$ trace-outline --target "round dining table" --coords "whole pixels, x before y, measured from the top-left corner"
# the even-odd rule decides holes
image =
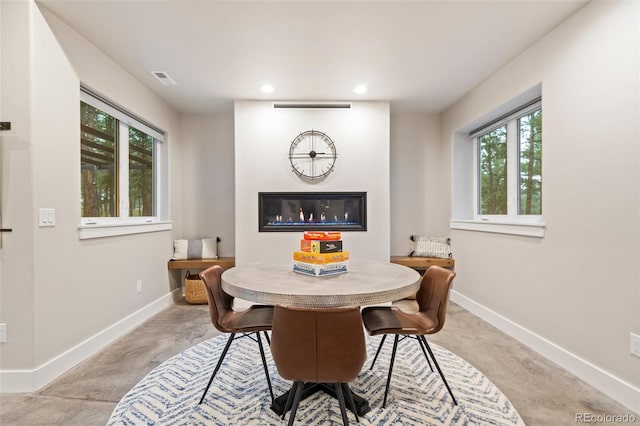
[[[254,263],[237,266],[226,270],[222,275],[222,288],[228,294],[238,298],[258,303],[273,305],[277,304],[304,307],[322,307],[363,306],[383,303],[401,299],[416,293],[420,284],[420,274],[411,268],[388,262],[369,260],[349,260],[348,272],[325,276],[312,276],[293,271],[292,263]]]
[[[388,262],[369,260],[349,260],[348,272],[327,276],[311,276],[293,271],[292,263],[273,264],[269,263],[255,263],[237,266],[226,270],[221,277],[223,290],[231,296],[253,302],[272,305],[276,304],[312,308],[351,306],[364,306],[389,302],[407,297],[416,293],[419,289],[421,277],[418,272],[408,267]],[[306,383],[302,395],[303,399],[321,390],[336,398],[334,387],[323,383]],[[353,398],[358,415],[364,415],[371,409],[367,400],[352,392]],[[284,412],[288,392],[278,397],[272,402],[271,409],[280,415]]]

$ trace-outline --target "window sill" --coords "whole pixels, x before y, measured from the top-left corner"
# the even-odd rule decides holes
[[[117,236],[173,230],[172,229],[172,222],[168,221],[163,222],[141,223],[132,223],[106,224],[80,225],[78,228],[79,240]]]
[[[544,222],[529,223],[519,222],[493,222],[470,220],[450,220],[450,228],[453,229],[475,231],[482,232],[506,234],[532,237],[543,238],[545,233],[545,226]]]

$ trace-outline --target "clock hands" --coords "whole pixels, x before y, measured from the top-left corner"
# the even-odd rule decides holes
[[[313,159],[320,158],[330,158],[334,157],[329,153],[312,151],[308,153],[294,154],[290,155],[290,158],[302,159],[309,158]]]

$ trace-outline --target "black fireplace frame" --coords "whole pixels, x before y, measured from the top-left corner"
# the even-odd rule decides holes
[[[258,232],[295,232],[316,230],[337,231],[367,231],[367,192],[258,192]],[[267,220],[267,216],[266,210],[268,201],[279,199],[304,202],[315,201],[337,201],[341,200],[358,202],[359,207],[359,211],[353,223],[348,223],[322,222],[318,221],[311,223],[302,223],[288,222],[286,218],[278,224],[269,224]]]

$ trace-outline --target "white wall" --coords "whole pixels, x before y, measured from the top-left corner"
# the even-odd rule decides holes
[[[28,2],[0,2],[0,83],[0,106],[2,120],[12,122],[13,134],[0,137],[0,148],[2,152],[2,227],[14,229],[12,233],[3,233],[0,254],[0,322],[7,324],[8,342],[0,344],[0,369],[13,368],[28,368],[33,366],[35,346],[34,335],[34,269],[33,265],[34,233],[33,220],[34,204],[32,193],[31,125],[29,113],[31,106],[29,71],[30,51],[30,31],[29,20],[33,4]]]
[[[442,115],[443,163],[449,162],[454,132],[539,83],[542,87],[543,129],[543,213],[547,232],[542,239],[453,230],[452,235],[456,245],[456,292],[513,323],[543,347],[554,348],[565,357],[556,361],[635,410],[640,412],[640,359],[629,354],[629,332],[640,333],[640,213],[639,90],[638,41],[639,10],[637,2],[592,2],[463,98]]]
[[[439,140],[440,135],[439,114],[392,114],[390,118],[390,254],[395,255],[407,255],[409,246],[409,236],[413,234],[432,235],[448,235],[446,200],[450,187],[446,179],[442,179],[442,170],[448,170],[448,163],[442,165]],[[235,256],[235,244],[234,121],[233,114],[220,114],[200,115],[186,114],[181,117],[182,155],[184,166],[182,172],[184,208],[181,238],[197,238],[211,235],[219,236],[223,240],[219,245],[220,256]]]
[[[232,112],[207,115],[183,115],[181,119],[182,149],[182,157],[184,164],[182,171],[183,193],[183,226],[179,238],[198,238],[218,236],[221,240],[218,247],[220,256],[235,256],[235,203],[234,162],[234,122]]]
[[[442,171],[448,171],[448,163],[443,165],[440,160],[440,118],[438,114],[392,114],[391,119],[391,170],[390,174],[391,198],[391,255],[409,255],[409,236],[414,235],[443,236],[450,235],[446,215],[448,199],[448,179],[442,179]]]
[[[299,247],[301,233],[291,232],[258,232],[258,191],[367,191],[367,232],[343,232],[344,249],[349,251],[352,258],[362,258],[388,260],[390,252],[389,164],[390,153],[389,104],[384,102],[353,102],[350,110],[287,109],[273,109],[273,102],[239,101],[235,103],[235,174],[236,262],[240,264],[261,261],[275,261],[286,262],[290,260],[292,251]],[[335,169],[324,181],[311,184],[303,182],[293,173],[287,156],[291,141],[301,132],[310,129],[320,130],[328,134],[335,142],[338,154]]]
[[[22,51],[2,51],[3,87],[13,87],[2,95],[3,115],[12,116],[14,106],[19,106],[15,124],[19,137],[8,145],[2,160],[23,169],[3,171],[3,195],[7,195],[2,219],[15,230],[2,249],[2,322],[8,323],[9,341],[0,346],[1,369],[12,377],[39,386],[126,330],[125,322],[161,300],[169,300],[169,282],[166,263],[171,254],[171,231],[81,241],[77,238],[80,220],[80,182],[79,85],[84,83],[168,132],[167,146],[172,163],[179,159],[179,116],[144,86],[86,40],[54,16],[30,2],[2,2],[3,20],[6,10],[16,27],[11,32]],[[180,165],[171,164],[177,175],[172,178],[173,217],[180,219]],[[56,208],[56,227],[42,228],[37,227],[37,210],[41,207]],[[143,280],[143,293],[136,294],[136,280]],[[10,62],[12,75],[4,73],[6,60]],[[3,22],[3,46],[5,38],[5,27]]]

